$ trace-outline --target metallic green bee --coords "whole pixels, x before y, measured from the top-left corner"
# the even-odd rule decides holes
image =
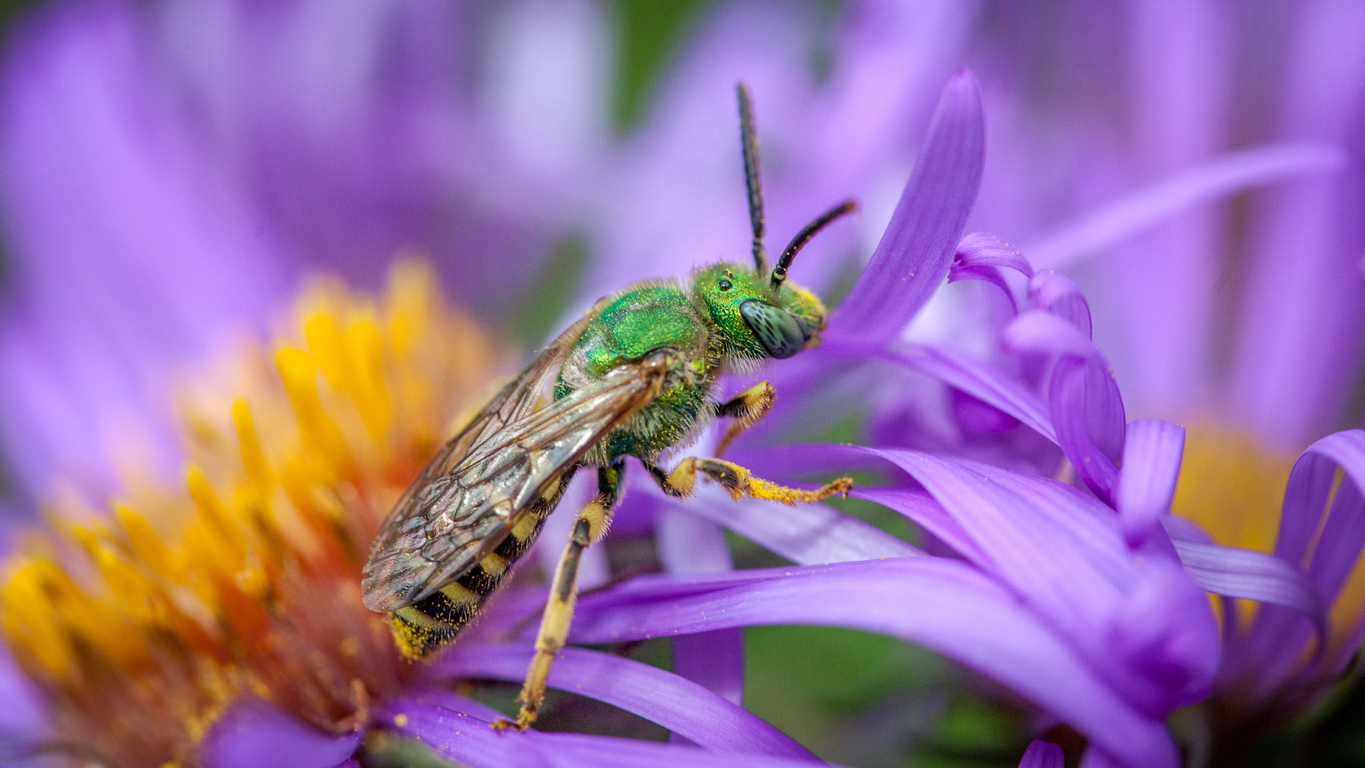
[[[819,343],[827,312],[815,294],[785,281],[794,256],[817,231],[856,207],[851,201],[835,206],[796,235],[769,274],[764,253],[764,221],[751,102],[746,86],[739,84],[741,135],[753,236],[754,268],[724,262],[697,270],[686,288],[675,280],[644,280],[603,299],[538,355],[520,375],[506,386],[441,450],[409,488],[377,536],[363,572],[363,601],[372,611],[388,613],[397,645],[408,656],[422,659],[454,639],[532,543],[577,469],[597,467],[598,492],[579,514],[557,568],[524,687],[517,721],[497,724],[523,729],[533,722],[543,698],[550,663],[565,643],[576,593],[576,572],[581,552],[603,534],[621,490],[626,456],[635,457],[667,494],[682,498],[692,495],[697,471],[711,477],[737,498],[743,495],[786,503],[813,502],[850,489],[847,477],[814,491],[789,489],[760,480],[738,465],[715,458],[686,457],[669,472],[657,464],[664,452],[690,443],[714,416],[732,419],[716,453],[768,411],[775,393],[766,381],[721,404],[712,397],[717,378],[728,371],[749,370],[768,358],[784,359]],[[552,378],[553,402],[536,408]]]

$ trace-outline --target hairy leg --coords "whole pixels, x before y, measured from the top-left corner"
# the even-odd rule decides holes
[[[583,550],[605,534],[613,507],[619,499],[623,480],[624,460],[617,460],[612,466],[598,468],[598,493],[579,513],[568,542],[557,566],[535,644],[535,654],[529,666],[523,688],[518,698],[521,705],[516,721],[499,720],[492,724],[493,729],[501,730],[512,727],[523,731],[534,722],[544,698],[549,671],[554,658],[563,649],[568,634],[577,593],[577,569]]]
[[[651,463],[644,463],[651,475],[665,493],[678,498],[690,497],[695,491],[696,473],[701,472],[716,481],[736,499],[746,496],[757,499],[775,501],[789,505],[817,502],[836,494],[846,495],[852,486],[851,478],[842,477],[814,491],[802,490],[779,485],[755,477],[747,469],[734,463],[717,459],[698,457],[684,458],[670,473]]]
[[[718,416],[732,419],[714,452],[717,458],[723,455],[730,443],[764,416],[770,410],[775,398],[775,390],[769,382],[763,381],[741,392],[730,400],[720,405],[717,409]]]

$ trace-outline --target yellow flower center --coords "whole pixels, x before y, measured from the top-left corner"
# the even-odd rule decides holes
[[[1188,428],[1181,473],[1171,511],[1198,524],[1220,544],[1266,552],[1273,550],[1286,484],[1295,456],[1270,451],[1239,432],[1213,425],[1195,425]]]
[[[124,767],[193,761],[197,742],[227,708],[247,695],[262,698],[321,729],[341,733],[363,725],[374,702],[395,693],[414,669],[394,648],[386,622],[360,604],[359,576],[371,538],[396,499],[437,448],[457,418],[479,405],[499,356],[474,323],[442,303],[428,268],[410,261],[393,268],[387,292],[378,302],[349,292],[334,280],[316,280],[297,300],[291,329],[268,349],[256,346],[234,353],[218,373],[188,383],[177,407],[187,465],[180,488],[133,483],[108,515],[84,508],[67,493],[46,508],[53,529],[18,546],[0,600],[5,638],[19,665],[48,697],[57,738],[88,745]]]

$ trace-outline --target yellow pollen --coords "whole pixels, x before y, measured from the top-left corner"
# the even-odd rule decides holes
[[[1266,552],[1273,550],[1287,479],[1295,458],[1263,447],[1241,433],[1217,426],[1196,425],[1188,428],[1180,478],[1172,506],[1173,512],[1200,525],[1221,544]]]
[[[198,743],[233,704],[247,695],[265,700],[328,732],[345,732],[363,726],[377,702],[395,693],[414,672],[395,647],[384,617],[366,611],[360,603],[359,573],[374,533],[391,506],[448,432],[451,421],[483,393],[499,361],[492,344],[469,320],[443,303],[428,267],[409,260],[393,267],[386,293],[377,300],[355,295],[334,280],[315,280],[297,300],[292,322],[270,346],[248,346],[187,385],[176,401],[186,463],[180,484],[136,483],[109,504],[111,515],[93,516],[65,497],[49,502],[52,530],[17,547],[0,594],[0,627],[18,663],[49,699],[59,739],[89,746],[128,768],[194,764]]]

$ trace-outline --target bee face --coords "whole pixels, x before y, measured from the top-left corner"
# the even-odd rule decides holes
[[[786,358],[817,344],[825,323],[825,310],[818,298],[803,288],[787,283],[774,291],[766,274],[761,276],[753,270],[734,263],[722,263],[699,271],[693,276],[692,293],[699,307],[705,309],[726,340],[727,346],[735,356],[751,359]]]

